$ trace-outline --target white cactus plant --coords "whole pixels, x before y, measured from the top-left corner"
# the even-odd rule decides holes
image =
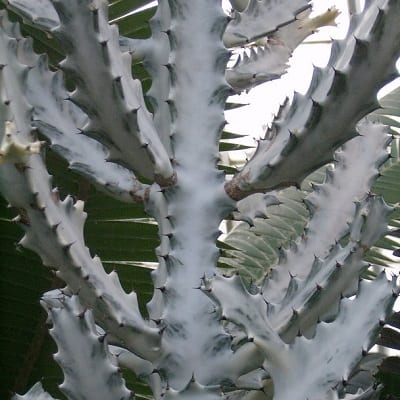
[[[0,193],[19,214],[15,219],[26,231],[19,245],[36,252],[67,286],[44,294],[42,301],[51,325],[50,332],[58,347],[55,359],[65,374],[60,389],[69,400],[119,400],[132,398],[119,368],[127,368],[150,387],[154,399],[270,399],[280,400],[349,399],[372,399],[379,395],[373,379],[346,392],[346,383],[355,375],[391,312],[399,290],[395,277],[389,281],[383,273],[372,279],[363,279],[369,265],[365,260],[366,252],[388,231],[387,218],[393,208],[370,192],[380,166],[388,159],[389,129],[366,116],[378,107],[377,90],[397,75],[395,64],[400,52],[400,3],[396,0],[366,0],[363,12],[352,17],[347,38],[334,43],[327,67],[315,69],[308,92],[285,103],[249,161],[233,177],[218,168],[219,143],[225,122],[224,111],[228,96],[281,76],[294,49],[319,26],[333,23],[337,11],[333,9],[312,20],[309,0],[232,0],[233,13],[227,15],[217,0],[159,0],[156,13],[150,20],[151,36],[140,40],[120,36],[116,25],[109,25],[106,0],[1,0],[8,10],[18,14],[29,24],[55,38],[66,54],[56,73],[48,66],[47,56],[35,54],[31,41],[23,36],[4,10],[0,22]],[[156,250],[158,265],[152,274],[154,292],[145,315],[141,312],[135,292],[125,293],[116,272],[106,273],[101,260],[87,249],[83,232],[86,215],[83,202],[69,197],[61,199],[46,170],[43,136],[49,140],[49,146],[69,163],[70,168],[91,181],[96,187],[124,203],[141,204],[158,225],[160,243]],[[217,267],[219,226],[226,217],[252,222],[267,205],[278,203],[281,189],[299,185],[312,171],[335,160],[335,166],[304,200],[312,217],[302,236],[281,254],[275,265],[266,265],[259,281],[246,284],[238,274],[223,275]],[[152,79],[151,87],[145,95],[140,80],[132,76],[132,62],[141,61]],[[14,395],[17,400],[52,400],[39,383],[24,395]],[[231,49],[249,47],[234,63],[229,63]],[[75,89],[67,90],[63,72]]]

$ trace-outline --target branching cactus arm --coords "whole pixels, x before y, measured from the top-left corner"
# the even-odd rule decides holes
[[[40,57],[30,69],[24,82],[27,99],[34,108],[33,112],[34,124],[39,130],[51,140],[51,148],[68,161],[70,169],[86,177],[94,183],[99,189],[124,202],[143,202],[147,185],[140,184],[132,172],[120,165],[106,161],[109,155],[107,150],[101,143],[81,133],[88,120],[87,116],[68,99],[68,94],[63,85],[63,78],[61,73],[52,73],[47,66],[46,57]]]
[[[129,55],[120,53],[118,32],[117,28],[108,26],[105,1],[97,1],[83,6],[77,2],[66,2],[53,1],[60,19],[60,26],[51,31],[60,40],[71,44],[67,49],[67,57],[60,65],[74,77],[78,90],[71,96],[87,113],[91,119],[87,132],[93,135],[109,147],[110,159],[130,167],[139,174],[151,179],[158,177],[166,181],[172,178],[173,172],[168,155],[158,136],[150,114],[145,106],[140,81],[132,79],[130,73],[131,60]]]
[[[349,223],[353,218],[356,208],[356,203],[362,200],[368,195],[371,185],[379,173],[379,168],[388,157],[387,149],[390,139],[386,127],[364,120],[358,126],[360,136],[349,141],[340,151],[335,154],[336,161],[334,171],[328,170],[325,182],[320,185],[315,185],[312,193],[306,197],[305,202],[312,216],[301,241],[292,244],[290,249],[282,251],[279,267],[272,270],[270,278],[265,282],[264,291],[267,300],[273,303],[280,302],[285,294],[291,276],[295,276],[300,279],[304,279],[309,273],[315,257],[322,258],[326,257],[332,245],[349,232]]]
[[[81,400],[95,399],[104,400],[128,400],[133,399],[133,393],[127,389],[121,372],[116,363],[116,358],[109,352],[106,336],[98,333],[93,319],[92,312],[81,305],[77,296],[68,297],[61,293],[58,297],[58,305],[54,305],[57,299],[44,297],[41,303],[47,312],[52,327],[49,331],[58,346],[58,352],[53,356],[64,372],[64,380],[60,387],[61,391],[66,395],[68,399]]]
[[[106,274],[98,257],[92,258],[83,241],[83,226],[86,215],[83,211],[83,203],[79,201],[75,205],[70,197],[61,202],[56,191],[52,191],[50,187],[50,178],[37,156],[20,166],[24,171],[15,171],[13,176],[15,184],[21,188],[22,193],[12,193],[8,190],[3,188],[3,195],[12,205],[20,210],[20,217],[16,220],[24,226],[26,233],[20,244],[40,254],[44,264],[58,270],[58,276],[67,282],[72,291],[78,292],[84,305],[93,309],[99,323],[108,331],[115,342],[138,354],[151,359],[159,352],[159,336],[158,329],[152,328],[144,321],[139,312],[136,296],[133,292],[128,295],[124,292],[115,273]],[[7,174],[11,176],[10,171],[2,170]]]
[[[202,289],[218,303],[218,313],[233,322],[243,327],[249,338],[265,356],[265,367],[272,377],[274,384],[274,399],[302,398],[317,399],[326,396],[337,398],[336,389],[343,380],[347,380],[351,371],[373,343],[380,321],[384,321],[390,313],[399,292],[394,279],[388,282],[384,273],[374,281],[361,283],[357,297],[352,300],[348,299],[342,300],[340,313],[333,322],[318,325],[315,337],[310,340],[302,336],[289,345],[285,344],[274,331],[266,316],[268,307],[261,294],[250,294],[237,276],[229,278],[217,277],[210,281],[206,280]],[[356,338],[350,334],[354,329],[361,334]],[[253,318],[253,312],[259,313],[259,318]],[[296,386],[291,384],[297,382]]]
[[[86,177],[94,183],[99,189],[124,202],[143,202],[147,185],[141,183],[131,171],[118,164],[106,161],[109,155],[105,147],[95,140],[82,134],[81,127],[74,125],[68,114],[78,112],[72,103],[60,96],[66,92],[62,90],[62,78],[60,74],[53,74],[47,70],[46,63],[40,63],[28,73],[28,87],[32,88],[33,92],[27,92],[27,98],[34,107],[35,126],[51,140],[51,148],[68,161],[70,169]],[[56,98],[49,95],[57,92],[60,97]],[[41,97],[35,97],[41,92]],[[34,98],[29,95],[35,93]],[[40,83],[41,90],[37,87]]]
[[[314,33],[322,26],[335,24],[335,19],[338,14],[338,10],[333,8],[322,14],[313,18],[309,18],[310,10],[308,9],[299,14],[294,21],[280,28],[269,35],[249,44],[250,51],[245,50],[237,59],[234,65],[228,68],[226,72],[226,78],[229,84],[237,91],[248,90],[255,86],[265,82],[279,78],[287,71],[289,60],[293,52],[301,42],[310,35]]]
[[[20,83],[22,91],[33,108],[32,112],[35,126],[52,141],[52,148],[67,160],[71,169],[85,176],[95,183],[97,187],[122,201],[129,202],[142,202],[144,198],[146,187],[137,180],[132,172],[120,165],[107,161],[109,154],[108,150],[101,144],[95,140],[82,134],[85,126],[88,122],[88,116],[69,100],[70,95],[65,89],[61,72],[54,73],[49,70],[47,64],[47,59],[44,55],[39,57],[33,52],[32,45],[28,39],[22,38],[17,25],[9,22],[6,16],[2,14],[1,23],[3,34],[15,39],[17,49],[15,54],[10,53],[8,57],[14,57],[16,62],[28,67],[27,72]]]
[[[241,12],[234,11],[233,17],[224,34],[224,42],[227,47],[240,46],[245,45],[265,36],[274,31],[281,26],[286,25],[295,20],[298,14],[310,7],[309,1],[305,0],[283,1],[278,8],[275,1],[267,0],[257,1],[259,0],[250,0],[245,9]],[[236,2],[234,6],[238,5],[241,9],[245,2]]]
[[[8,149],[0,169],[1,182],[0,190],[9,203],[19,210],[20,216],[16,219],[24,226],[26,233],[20,244],[39,253],[45,265],[58,270],[59,276],[67,282],[71,290],[79,293],[85,306],[93,308],[96,315],[118,343],[123,343],[135,353],[150,349],[149,358],[159,351],[159,337],[158,330],[150,327],[140,315],[135,292],[128,295],[124,292],[115,273],[107,276],[98,257],[92,258],[84,243],[83,234],[83,227],[86,216],[83,210],[83,204],[80,200],[74,204],[72,198],[68,197],[61,202],[57,190],[51,189],[51,178],[48,174],[41,158],[37,153],[38,143],[31,134],[30,119],[32,110],[23,92],[23,81],[30,68],[18,62],[16,55],[18,47],[16,39],[2,33],[0,37],[0,60],[4,66],[0,72],[2,85],[1,96],[3,100],[1,112],[3,122],[1,136],[2,149]],[[142,339],[151,341],[154,345],[143,346]],[[14,144],[7,144],[10,139]]]
[[[286,118],[269,137],[261,141],[253,157],[225,188],[232,198],[239,199],[253,192],[269,190],[294,184],[299,184],[305,176],[313,170],[331,160],[335,149],[342,144],[356,135],[355,127],[360,118],[377,107],[376,91],[396,74],[394,63],[399,50],[399,28],[398,21],[400,10],[398,1],[383,1],[369,3],[362,15],[353,19],[347,38],[333,45],[333,50],[328,66],[322,69],[316,69],[309,90],[305,96],[297,95]]]
[[[58,26],[60,22],[59,18],[56,11],[53,6],[51,0],[37,0],[33,2],[25,0],[6,0],[5,2],[11,10],[15,11],[21,15],[26,21],[38,27],[43,30],[48,31]]]
[[[303,279],[293,276],[287,288],[286,295],[280,303],[270,307],[269,314],[271,324],[279,331],[282,338],[288,342],[292,341],[299,332],[311,337],[318,321],[329,321],[337,316],[340,300],[343,296],[348,297],[355,295],[358,289],[359,279],[368,266],[363,260],[366,252],[383,234],[387,233],[387,226],[380,223],[386,220],[389,213],[393,210],[384,203],[381,198],[372,197],[359,204],[351,227],[349,243],[345,246],[336,245],[325,259],[315,259],[312,264],[312,268],[308,276]]]
[[[347,299],[343,300],[338,318],[332,323],[321,323],[318,327],[315,337],[311,340],[304,338],[299,338],[292,344],[288,353],[288,363],[284,368],[278,367],[275,371],[273,365],[270,370],[274,381],[275,389],[274,399],[286,399],[296,395],[302,398],[316,399],[331,395],[335,396],[333,387],[338,383],[347,380],[352,369],[371,346],[376,336],[380,321],[384,321],[392,309],[398,290],[395,285],[395,280],[388,282],[384,273],[379,278],[372,282],[361,282],[358,296],[354,300]],[[301,371],[305,364],[314,372],[304,376]],[[286,385],[288,376],[291,382],[296,381],[299,385]],[[357,330],[360,334],[357,338],[351,337],[351,333]],[[326,365],[325,369],[319,369],[318,365]],[[394,296],[389,292],[394,290]],[[333,356],[335,361],[331,362]]]
[[[130,70],[131,58],[128,53],[122,54],[119,47],[118,29],[107,24],[107,4],[100,0],[83,6],[79,3],[52,1],[50,8],[55,10],[58,16],[59,25],[51,28],[50,32],[63,43],[69,43],[65,48],[68,57],[61,63],[62,68],[70,74],[78,89],[72,94],[71,99],[79,104],[89,116],[90,122],[85,128],[86,133],[100,141],[108,147],[110,160],[118,162],[130,168],[138,174],[150,179],[160,179],[160,182],[166,182],[173,178],[173,172],[166,149],[161,142],[151,117],[145,105],[141,86],[138,80],[132,79]],[[23,15],[28,16],[34,22],[34,16],[40,11],[22,1],[22,6],[12,1],[11,6]],[[52,26],[57,20],[52,11]]]

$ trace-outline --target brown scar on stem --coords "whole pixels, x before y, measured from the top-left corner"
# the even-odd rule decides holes
[[[238,201],[244,198],[250,194],[248,191],[244,191],[240,189],[240,183],[246,181],[248,177],[249,173],[248,173],[244,175],[239,174],[239,175],[233,177],[231,181],[227,182],[224,186],[226,194],[232,199],[236,201]]]
[[[236,201],[239,201],[252,194],[257,193],[264,193],[268,191],[277,190],[283,189],[288,187],[293,186],[300,189],[300,183],[293,181],[281,182],[277,185],[266,188],[251,189],[247,190],[243,190],[239,187],[242,182],[248,183],[247,180],[249,173],[244,175],[238,174],[240,175],[234,177],[231,181],[227,182],[224,186],[226,194],[232,199]]]
[[[170,177],[166,178],[162,176],[159,174],[155,174],[154,179],[155,182],[161,187],[166,187],[175,185],[177,181],[177,177],[175,171]]]
[[[144,198],[146,197],[146,192],[144,196],[140,195],[137,195],[135,190],[134,189],[130,191],[129,194],[130,195],[132,199],[135,204],[139,204],[144,202]]]
[[[30,226],[30,220],[28,216],[27,211],[23,208],[18,208],[19,217],[19,222],[25,225]]]

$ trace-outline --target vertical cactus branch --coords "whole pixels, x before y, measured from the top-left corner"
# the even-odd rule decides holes
[[[229,338],[220,327],[215,315],[209,312],[212,306],[197,288],[203,275],[210,276],[215,272],[218,252],[214,242],[219,234],[218,225],[231,203],[223,191],[223,177],[216,168],[220,130],[224,123],[223,109],[228,90],[224,75],[227,53],[223,46],[221,37],[227,22],[218,2],[208,0],[195,3],[183,0],[169,1],[171,12],[171,26],[168,32],[171,50],[168,69],[170,73],[171,87],[168,101],[172,118],[172,148],[176,162],[177,184],[161,193],[157,191],[150,195],[149,211],[157,218],[169,218],[168,246],[161,242],[162,251],[171,249],[162,255],[163,259],[161,267],[165,272],[158,271],[156,282],[162,284],[158,289],[165,304],[161,319],[165,327],[162,340],[166,351],[157,368],[165,374],[170,393],[177,390],[183,397],[187,391],[198,391],[215,395],[203,386],[217,380],[220,373],[213,368],[213,361],[229,353]],[[166,210],[151,210],[158,204],[165,204]],[[160,230],[166,224],[159,220]],[[193,29],[198,33],[194,36],[190,33]],[[194,47],[202,50],[193,53]],[[155,195],[165,199],[156,200]],[[193,70],[193,74],[184,72]]]

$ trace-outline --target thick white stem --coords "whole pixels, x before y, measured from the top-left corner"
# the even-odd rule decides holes
[[[169,65],[172,85],[168,100],[173,121],[172,146],[176,168],[177,184],[164,192],[171,229],[169,236],[169,254],[164,254],[166,273],[165,282],[160,288],[164,303],[164,310],[161,318],[166,327],[163,336],[163,346],[165,354],[158,367],[164,372],[171,390],[183,391],[192,377],[202,385],[208,385],[218,379],[219,371],[213,369],[213,360],[231,355],[230,340],[219,324],[211,302],[198,288],[203,276],[211,277],[216,272],[216,263],[219,253],[215,243],[219,233],[219,224],[224,214],[233,204],[223,191],[223,177],[216,168],[220,130],[224,123],[223,106],[228,90],[225,80],[224,73],[227,57],[221,38],[226,22],[221,5],[213,0],[192,1],[186,0],[170,1],[172,23],[169,35],[172,50]],[[160,283],[161,269],[156,277]],[[166,248],[164,238],[161,246]]]

